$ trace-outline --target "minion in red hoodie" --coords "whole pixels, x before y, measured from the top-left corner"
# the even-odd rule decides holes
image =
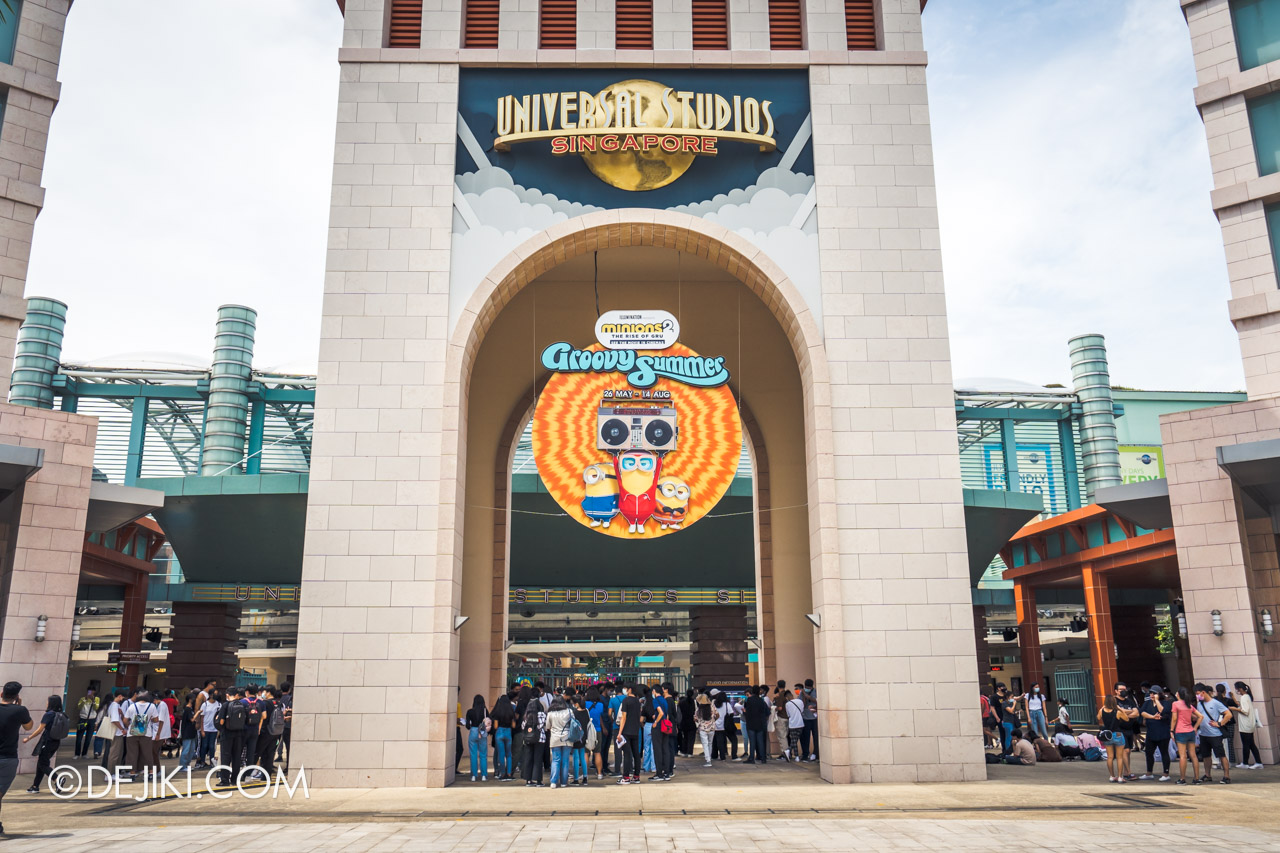
[[[613,459],[619,487],[619,512],[628,521],[630,533],[644,532],[645,525],[654,512],[656,486],[661,472],[662,460],[658,454],[648,451],[631,450],[619,454]]]

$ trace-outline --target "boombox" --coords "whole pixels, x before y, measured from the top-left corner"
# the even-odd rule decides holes
[[[676,408],[670,407],[642,406],[621,406],[602,406],[598,408],[596,439],[598,449],[613,452],[620,452],[628,450],[645,450],[657,452],[668,452],[676,450],[678,433]]]

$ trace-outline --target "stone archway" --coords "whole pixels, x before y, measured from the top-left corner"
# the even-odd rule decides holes
[[[817,326],[797,289],[775,263],[745,239],[717,225],[683,214],[645,210],[616,210],[570,219],[530,239],[498,263],[477,289],[459,317],[448,348],[444,381],[442,465],[439,528],[453,534],[439,536],[438,565],[453,577],[455,609],[464,604],[464,549],[473,532],[465,530],[468,505],[466,473],[472,376],[481,347],[499,315],[530,283],[561,264],[591,252],[628,247],[662,248],[697,257],[731,275],[759,298],[789,343],[798,373],[802,399],[804,491],[801,497],[812,513],[807,524],[809,581],[815,606],[839,607],[839,584],[822,583],[823,569],[836,555],[835,520],[822,510],[834,494],[830,403],[825,352]],[[493,656],[502,646],[501,616],[492,600],[481,605],[477,594],[465,598],[468,614],[485,613],[485,619],[451,640],[450,683],[459,685],[459,664],[468,657],[468,673],[478,665],[487,670],[483,681],[492,682],[496,668]],[[823,679],[823,658],[844,655],[844,648],[823,649],[823,635],[817,634],[818,679]],[[473,534],[494,537],[497,518]],[[484,585],[491,596],[496,585],[496,571],[490,571]],[[485,488],[481,503],[487,505],[496,493]],[[498,416],[502,421],[517,416],[508,409]],[[479,448],[485,459],[503,463]]]

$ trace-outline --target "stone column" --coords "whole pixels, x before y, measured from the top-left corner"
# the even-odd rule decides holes
[[[974,605],[973,609],[977,667],[979,686],[982,693],[989,693],[988,686],[991,673],[990,647],[987,635],[988,629],[985,605]]]
[[[237,604],[202,602],[174,602],[170,631],[170,649],[168,654],[166,683],[177,686],[195,687],[203,685],[207,679],[216,678],[220,687],[233,683],[237,674],[241,607]]]
[[[823,328],[830,372],[834,494],[824,496],[815,524],[830,525],[839,547],[815,573],[813,602],[822,624],[817,633],[819,694],[848,713],[821,719],[823,775],[832,781],[930,781],[984,779],[973,619],[934,182],[924,62],[921,52],[917,64],[811,66],[810,79]],[[899,49],[918,38],[918,11],[886,18],[885,43]]]
[[[97,422],[95,418],[70,413],[0,404],[0,443],[43,449],[43,466],[23,486],[0,504],[0,510],[10,516],[10,537],[3,567],[3,601],[0,605],[0,668],[5,679],[23,683],[25,704],[42,708],[46,696],[64,693],[70,653],[70,641],[82,556]],[[35,642],[37,619],[43,615],[48,619],[44,642]],[[35,768],[29,749],[20,751],[22,773]]]
[[[1029,692],[1033,685],[1042,684],[1043,669],[1034,588],[1021,581],[1015,581],[1014,592],[1024,692]]]
[[[1095,570],[1091,564],[1082,564],[1082,579],[1088,623],[1088,638],[1096,706],[1101,707],[1105,697],[1111,695],[1117,678],[1115,646],[1109,598],[1109,587],[1106,577]]]
[[[691,681],[696,688],[705,685],[745,685],[747,681],[747,657],[746,608],[738,606],[722,606],[709,605],[690,607]]]
[[[144,575],[137,582],[126,585],[119,643],[119,652],[140,652],[146,612],[147,590],[147,579]],[[117,687],[130,687],[137,686],[139,682],[139,665],[135,663],[122,663],[118,665],[115,682]],[[170,659],[166,668],[171,672],[173,664]]]
[[[458,66],[424,63],[344,62],[341,71],[328,253],[299,622],[293,743],[299,763],[307,767],[312,784],[330,786],[442,786],[452,781],[458,650],[454,621],[459,611],[461,571],[450,555],[461,552],[461,530],[454,524],[457,495],[442,494],[442,471],[458,484],[458,423],[444,421],[449,265],[457,120]]]

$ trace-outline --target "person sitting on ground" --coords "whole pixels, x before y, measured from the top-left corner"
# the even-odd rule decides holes
[[[1058,750],[1064,760],[1070,760],[1076,758],[1083,758],[1083,750],[1079,744],[1078,739],[1068,731],[1061,730],[1062,726],[1059,726],[1052,740],[1054,745]]]
[[[1034,750],[1038,761],[1046,763],[1058,763],[1062,761],[1063,757],[1060,751],[1051,741],[1041,737],[1037,737],[1034,741]]]
[[[1036,751],[1030,742],[1023,738],[1021,730],[1016,728],[1011,736],[1012,743],[1010,753],[1003,758],[1006,764],[1018,766],[1034,766],[1036,762]]]

